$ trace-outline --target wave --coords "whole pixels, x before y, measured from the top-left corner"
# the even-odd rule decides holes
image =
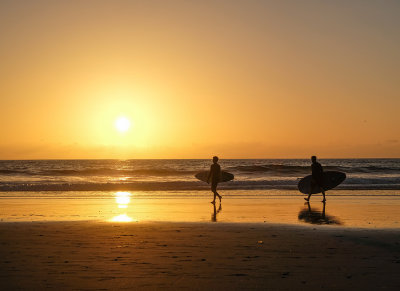
[[[137,181],[135,182],[129,182],[99,183],[95,182],[89,183],[34,183],[0,183],[0,192],[37,191],[167,191],[206,190],[211,186],[199,181],[177,181],[157,182]],[[246,181],[233,181],[226,183],[221,183],[218,188],[224,190],[253,190],[276,189],[282,189],[293,190],[297,189],[298,180],[295,179],[291,180],[278,180]],[[351,190],[400,190],[400,178],[392,179],[354,179],[350,178],[334,189]]]
[[[114,176],[112,177],[122,176],[191,176],[205,168],[189,166],[189,167],[170,168],[166,167],[142,168],[137,168],[119,169],[103,167],[99,168],[70,168],[66,169],[60,168],[55,169],[47,168],[0,169],[0,175],[13,176],[11,175],[28,176],[73,176],[77,177],[98,176]],[[269,164],[261,165],[244,165],[225,167],[224,170],[237,174],[258,174],[281,175],[287,175],[291,176],[296,175],[303,176],[309,174],[311,170],[309,165],[305,166],[295,165]],[[369,165],[364,167],[360,166],[355,167],[336,165],[328,165],[323,167],[327,171],[340,171],[349,174],[387,174],[400,173],[400,167],[376,166]]]
[[[229,171],[236,171],[252,173],[251,172],[258,173],[256,172],[275,173],[289,173],[295,174],[300,173],[302,174],[310,172],[312,166],[301,166],[274,164],[269,164],[265,165],[248,165],[231,167],[225,168]],[[347,173],[400,173],[400,167],[387,167],[369,166],[361,167],[339,166],[323,166],[324,170],[329,171],[339,171]]]
[[[8,175],[13,174],[20,174],[24,172],[25,171],[11,170],[1,170],[0,168],[0,174]]]
[[[193,175],[199,171],[189,170],[163,169],[164,168],[156,169],[136,169],[132,170],[120,169],[101,168],[97,169],[84,169],[80,170],[72,169],[58,169],[30,171],[31,170],[0,170],[0,174],[7,175],[15,175],[38,176],[124,176],[128,175],[135,176],[170,176],[189,175]]]

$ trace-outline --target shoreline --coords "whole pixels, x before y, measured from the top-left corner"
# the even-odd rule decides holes
[[[136,197],[147,198],[166,198],[170,197],[177,198],[198,198],[211,195],[210,186],[205,189],[185,190],[139,190],[131,191],[122,189],[114,190],[90,190],[66,191],[62,190],[40,191],[0,191],[0,198],[21,198],[30,197],[35,198],[48,197],[53,198],[62,197],[80,198],[78,197],[95,198],[114,198],[116,192],[125,192],[134,193]],[[226,189],[218,187],[218,189],[225,197],[252,198],[266,198],[274,196],[287,197],[304,197],[307,195],[302,193],[297,189]],[[362,197],[377,196],[391,196],[400,197],[400,190],[394,189],[338,189],[337,188],[327,191],[327,196],[334,196],[349,197],[358,196]],[[313,196],[319,196],[323,195],[319,193],[317,194],[313,194]]]

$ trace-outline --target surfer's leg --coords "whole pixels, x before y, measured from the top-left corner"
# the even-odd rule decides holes
[[[309,202],[310,198],[312,194],[311,194],[313,187],[315,183],[313,179],[311,179],[310,184],[310,188],[309,192],[310,191],[307,198],[303,198],[308,202]]]
[[[216,186],[217,185],[213,184],[212,183],[211,190],[213,193],[214,197],[212,202],[210,202],[214,204],[216,199],[217,194],[219,196],[216,190]]]
[[[323,183],[324,182],[320,181],[319,180],[318,185],[320,189],[320,193],[321,192],[323,196],[323,200],[320,202],[324,202],[326,201],[325,192],[323,187]]]
[[[214,197],[212,202],[210,203],[215,204],[216,196],[215,191],[214,193]]]
[[[222,196],[218,193],[216,189],[217,189],[217,185],[219,184],[216,184],[215,187],[215,192],[218,197],[220,202],[221,202]]]
[[[326,191],[322,190],[323,199],[322,202],[326,202],[325,192]]]
[[[308,202],[309,202],[310,198],[312,194],[311,195],[313,183],[312,182],[311,180],[310,187],[310,191],[307,198],[303,198]]]
[[[210,203],[215,204],[216,197],[216,193],[214,192],[213,191],[214,196],[213,197],[213,201]]]

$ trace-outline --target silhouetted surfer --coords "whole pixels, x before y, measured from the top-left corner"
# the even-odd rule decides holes
[[[318,186],[322,192],[323,198],[322,202],[325,202],[326,200],[325,196],[325,192],[323,188],[323,169],[320,163],[317,162],[317,157],[312,155],[311,159],[312,163],[311,167],[312,171],[312,176],[310,188],[310,192],[308,196],[308,198],[303,198],[307,201],[309,201],[312,194],[311,193],[312,189],[314,186]]]
[[[214,198],[212,202],[210,203],[214,203],[217,195],[221,203],[221,200],[222,196],[217,193],[217,186],[221,176],[221,168],[219,164],[218,163],[218,159],[220,159],[216,156],[214,156],[213,159],[213,164],[211,165],[209,174],[207,179],[207,183],[210,183],[211,180],[211,190],[214,194]]]

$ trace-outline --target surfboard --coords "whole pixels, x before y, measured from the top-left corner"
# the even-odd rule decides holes
[[[346,178],[346,174],[342,172],[334,171],[325,171],[327,172],[323,172],[323,177],[324,187],[323,187],[325,191],[329,190],[334,188],[343,182]],[[301,193],[305,194],[309,194],[310,192],[312,174],[301,179],[298,184],[298,188]],[[316,185],[314,185],[311,190],[311,194],[316,194],[321,192],[320,188]]]
[[[223,171],[221,171],[221,177],[219,182],[225,182],[230,181],[234,179],[234,175],[230,173]],[[208,177],[209,171],[203,171],[196,174],[195,175],[196,178],[201,181],[206,182]]]

